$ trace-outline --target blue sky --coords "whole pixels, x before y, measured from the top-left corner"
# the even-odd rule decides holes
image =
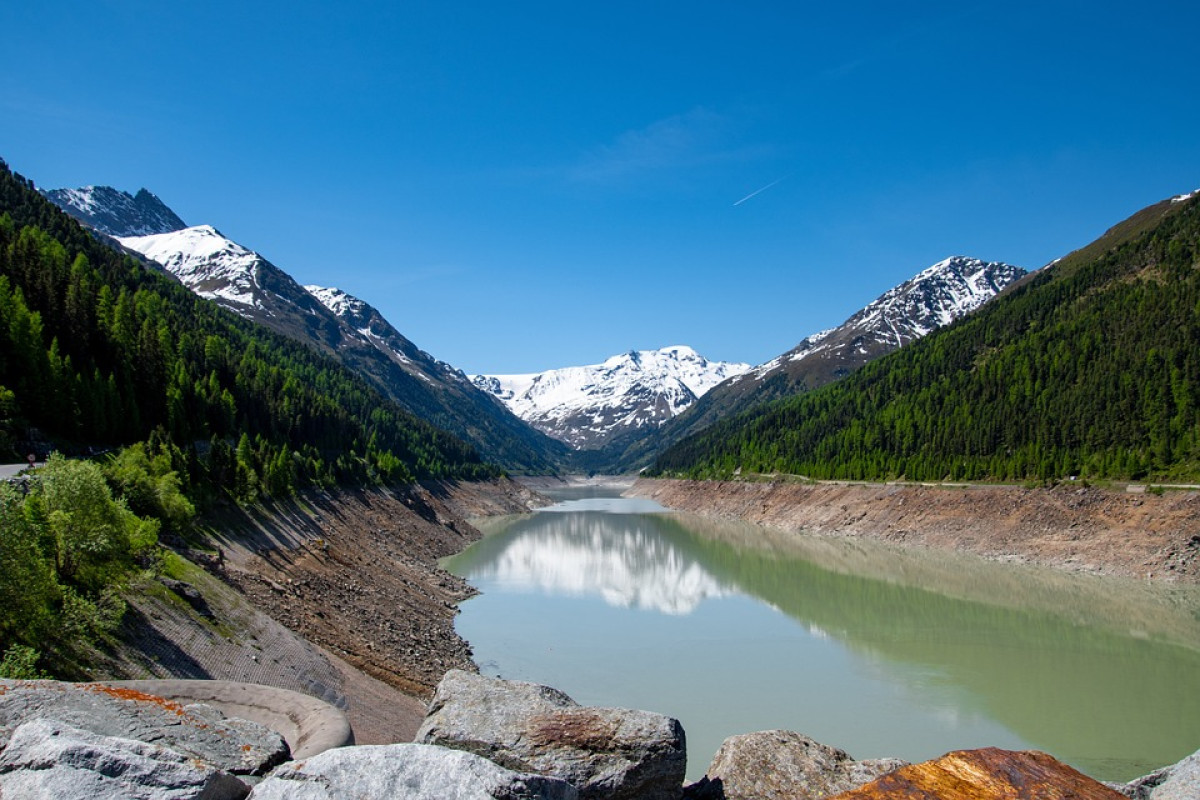
[[[885,290],[948,255],[963,254],[1036,268],[1088,242],[1142,206],[1200,187],[1200,6],[1185,2],[899,3],[820,4],[769,2],[394,2],[188,3],[44,0],[0,6],[0,158],[44,188],[106,184],[129,191],[150,188],[190,224],[210,223],[305,282],[338,286],[372,303],[418,346],[470,372],[522,372],[598,361],[626,350],[688,343],[710,358],[763,363],[812,332],[838,323]]]

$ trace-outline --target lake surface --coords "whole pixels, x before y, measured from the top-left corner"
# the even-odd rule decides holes
[[[860,758],[895,756],[918,762],[957,749],[986,746],[1044,750],[1100,780],[1128,780],[1200,750],[1200,591],[1184,588],[1074,575],[930,551],[911,551],[863,541],[786,534],[750,525],[657,512],[653,501],[615,498],[603,488],[562,492],[563,503],[533,514],[477,521],[487,538],[444,564],[482,592],[462,605],[456,630],[471,643],[482,674],[553,685],[584,704],[648,709],[679,718],[688,734],[689,780],[700,777],[722,741],[732,734],[779,728],[799,731]]]

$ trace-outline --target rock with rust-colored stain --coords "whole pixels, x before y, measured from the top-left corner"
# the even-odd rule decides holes
[[[822,744],[802,734],[791,731],[772,730],[734,736],[726,739],[708,767],[704,779],[688,788],[686,796],[695,800],[819,800],[860,786],[908,763],[898,759],[855,760],[842,750]]]
[[[837,795],[835,800],[1126,800],[1124,795],[1039,751],[1006,751],[996,747],[952,752],[937,759],[901,768],[859,788]]]
[[[622,709],[583,707],[558,690],[534,684],[501,680],[455,670],[447,674],[440,684],[416,740],[475,753],[509,769],[561,778],[577,788],[581,798],[666,800],[680,797],[686,766],[686,752],[683,729],[677,720],[656,713]]]
[[[278,733],[256,723],[226,717],[210,706],[198,704],[186,705],[125,687],[48,681],[0,680],[0,748],[6,746],[13,731],[24,722],[39,718],[50,718],[101,736],[118,737],[167,747],[232,774],[260,775],[289,758],[288,745]]]

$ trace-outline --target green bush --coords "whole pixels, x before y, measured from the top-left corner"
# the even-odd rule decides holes
[[[22,645],[14,645],[5,651],[0,662],[0,678],[19,680],[30,680],[45,679],[51,676],[36,666],[41,654],[34,648]]]
[[[99,641],[117,628],[126,609],[121,594],[142,563],[154,561],[159,523],[153,519],[142,519],[130,511],[123,499],[114,498],[99,466],[85,461],[71,461],[54,454],[36,474],[28,495],[22,498],[10,485],[0,485],[0,647],[5,653],[5,669],[20,673],[39,659],[33,648],[38,648],[52,670],[57,660],[70,661],[73,654]]]
[[[184,494],[181,480],[169,453],[163,452],[150,456],[144,443],[138,442],[126,448],[113,458],[103,471],[110,484],[125,501],[131,511],[140,516],[159,519],[167,530],[178,533],[185,529],[195,515],[195,507]]]

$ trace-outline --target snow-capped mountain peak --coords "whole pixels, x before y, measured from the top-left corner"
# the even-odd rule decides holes
[[[185,223],[155,195],[143,188],[134,196],[107,186],[87,186],[82,188],[49,190],[42,192],[46,197],[98,231],[114,237],[137,236],[175,231],[187,227]]]
[[[199,295],[238,306],[261,307],[259,272],[265,261],[256,253],[225,237],[211,225],[200,225],[172,232],[139,236],[116,237],[122,245],[160,264]]]
[[[964,256],[951,256],[923,270],[913,277],[889,290],[850,317],[840,326],[810,335],[788,352],[749,371],[748,376],[761,381],[785,370],[795,378],[803,372],[805,384],[810,388],[851,371],[866,362],[950,323],[973,311],[1025,274],[1025,270],[1002,262],[989,262]],[[813,364],[820,368],[814,373]]]
[[[688,346],[673,346],[655,350],[634,350],[611,357],[600,364],[551,370],[539,373],[508,375],[482,375],[470,377],[476,386],[495,395],[517,415],[542,431],[579,449],[599,447],[625,432],[650,426],[657,427],[686,409],[700,396],[725,379],[749,369],[749,364],[709,361]]]
[[[849,320],[864,328],[877,323],[893,328],[899,345],[909,338],[916,338],[945,325],[977,308],[1000,291],[1008,283],[1024,274],[1024,270],[999,262],[988,262],[963,256],[952,256],[929,267],[911,279],[890,290]]]
[[[254,251],[227,238],[211,225],[188,227],[153,195],[142,189],[135,198],[106,186],[45,191],[50,200],[96,231],[117,238],[120,244],[160,264],[194,293],[341,361],[409,412],[451,432],[476,446],[485,458],[521,470],[552,471],[564,447],[517,419],[496,398],[475,388],[461,371],[430,356],[404,337],[373,307],[339,290],[315,286],[306,290],[284,271]],[[146,215],[156,208],[158,222],[150,226],[136,212]]]

